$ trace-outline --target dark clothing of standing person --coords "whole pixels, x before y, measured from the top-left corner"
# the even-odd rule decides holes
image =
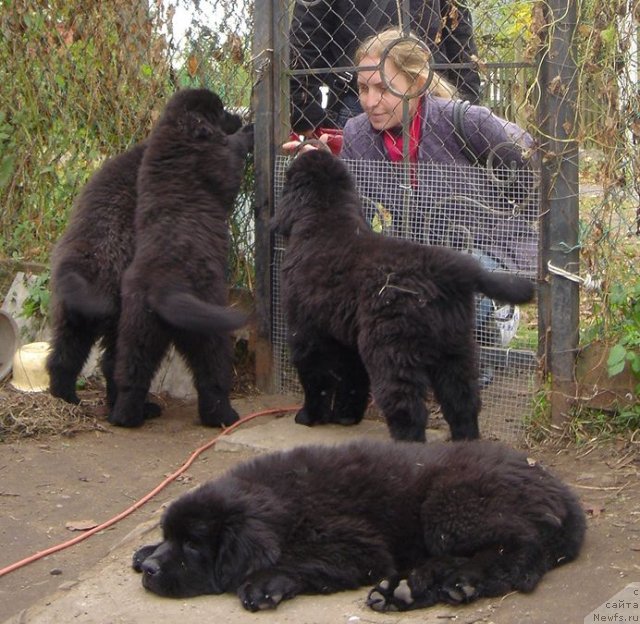
[[[353,54],[362,41],[379,31],[400,23],[398,12],[402,0],[320,0],[313,2],[296,0],[290,33],[290,48],[291,68],[295,70],[327,69],[353,66]],[[330,72],[325,73],[294,75],[291,80],[291,124],[296,133],[307,133],[321,127],[330,128],[343,127],[348,118],[361,112],[354,73],[346,71]],[[459,64],[476,62],[477,50],[473,34],[471,14],[463,0],[410,0],[410,30],[429,46],[435,64],[453,63]],[[480,77],[476,67],[455,67],[439,71],[457,90],[460,98],[476,103],[480,101]],[[320,88],[325,83],[329,88],[327,107],[323,108]]]

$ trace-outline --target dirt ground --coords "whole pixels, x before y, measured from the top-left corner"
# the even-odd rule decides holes
[[[77,536],[78,529],[102,522],[125,510],[183,464],[193,451],[212,439],[218,431],[198,426],[195,405],[169,401],[162,416],[135,430],[113,428],[98,414],[99,428],[69,436],[50,436],[0,441],[0,569],[30,555]],[[640,446],[626,442],[573,447],[546,444],[529,449],[530,455],[554,470],[578,491],[589,517],[589,531],[584,551],[579,560],[550,573],[532,595],[513,595],[501,600],[485,601],[476,619],[447,615],[448,620],[462,622],[492,622],[496,624],[581,622],[588,613],[630,583],[640,581]],[[74,583],[80,574],[100,561],[134,528],[156,516],[162,505],[204,480],[215,476],[252,453],[209,451],[204,452],[185,473],[137,511],[105,531],[71,547],[0,577],[0,623],[58,590]],[[291,398],[257,395],[233,401],[242,416],[267,408],[291,406]],[[242,426],[250,428],[276,416],[264,416]],[[401,622],[391,614],[384,622]],[[247,622],[261,617],[247,614]]]

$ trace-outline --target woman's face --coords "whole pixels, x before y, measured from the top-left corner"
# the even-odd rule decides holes
[[[403,117],[403,98],[394,93],[410,93],[414,85],[407,75],[399,70],[391,59],[387,58],[384,67],[386,82],[393,87],[394,92],[385,87],[379,70],[359,70],[357,79],[360,103],[374,129],[378,131],[387,130],[401,126]],[[380,63],[380,58],[370,56],[366,56],[359,63],[360,67],[372,66]],[[409,118],[413,117],[418,105],[418,98],[412,98],[408,100],[409,106]]]

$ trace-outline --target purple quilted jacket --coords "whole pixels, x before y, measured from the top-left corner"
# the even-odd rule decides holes
[[[492,147],[496,147],[498,154],[508,162],[514,161],[520,166],[525,166],[522,152],[513,145],[514,138],[521,139],[522,144],[528,147],[533,147],[533,141],[530,135],[513,124],[493,114],[488,108],[481,106],[469,106],[464,117],[464,126],[471,149],[478,157],[486,156]],[[460,140],[456,136],[453,119],[453,101],[428,95],[424,101],[423,125],[418,157],[420,161],[427,161],[445,164],[469,164],[469,160],[464,154]],[[348,121],[344,129],[343,145],[341,156],[345,159],[387,160],[382,135],[371,127],[366,114],[362,113]]]

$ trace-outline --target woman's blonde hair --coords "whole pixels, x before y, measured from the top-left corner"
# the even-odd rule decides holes
[[[388,51],[386,58],[390,59],[400,72],[404,73],[413,84],[420,77],[430,82],[427,91],[436,96],[451,99],[456,96],[456,90],[449,82],[430,68],[431,54],[426,45],[412,33],[406,34],[396,28],[390,28],[367,38],[357,49],[355,55],[355,63],[360,64],[365,57],[381,58],[384,52]]]

